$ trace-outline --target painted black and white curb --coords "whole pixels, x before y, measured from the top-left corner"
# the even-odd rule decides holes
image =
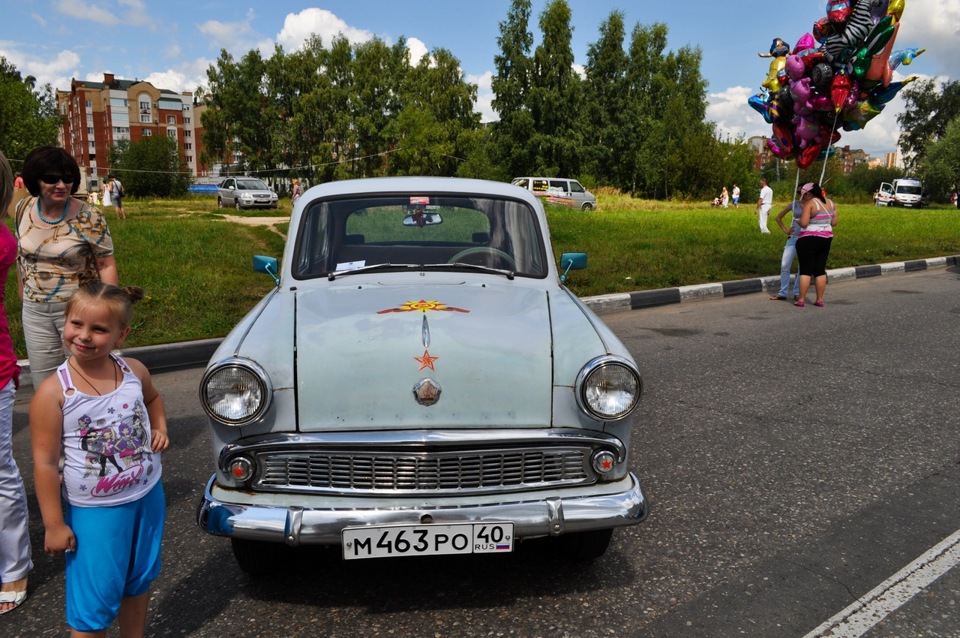
[[[651,290],[587,297],[581,300],[596,312],[630,309],[634,310],[673,304],[716,299],[754,293],[776,293],[780,286],[780,276],[776,275],[760,278]],[[960,255],[882,264],[833,269],[827,271],[828,279],[832,282],[922,271],[960,265]]]

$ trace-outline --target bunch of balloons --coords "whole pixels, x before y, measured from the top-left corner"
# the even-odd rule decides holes
[[[772,125],[773,134],[766,144],[777,158],[794,159],[800,168],[805,168],[840,139],[839,129],[850,131],[862,129],[903,87],[918,78],[914,75],[900,82],[892,82],[892,72],[901,64],[908,65],[926,49],[914,48],[892,51],[905,5],[905,0],[827,0],[826,15],[815,23],[811,33],[804,34],[792,49],[784,40],[775,37],[768,53],[759,56],[772,58],[762,92],[750,98],[747,102]]]

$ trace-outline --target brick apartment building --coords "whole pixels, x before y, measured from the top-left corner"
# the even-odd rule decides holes
[[[102,82],[89,82],[72,79],[70,91],[57,91],[58,108],[62,116],[61,141],[63,146],[77,161],[90,189],[97,189],[110,170],[109,149],[124,138],[136,142],[147,136],[162,135],[175,139],[185,166],[193,177],[207,175],[207,167],[200,162],[202,148],[200,120],[200,113],[205,106],[196,104],[192,92],[179,93],[157,88],[147,81],[116,79],[113,74],[105,73]]]
[[[871,163],[871,156],[861,149],[851,149],[849,145],[839,147],[832,147],[833,153],[830,162],[840,162],[842,174],[849,175],[858,165]],[[746,142],[755,153],[754,166],[755,170],[762,170],[766,167],[773,165],[777,159],[767,146],[767,136],[752,136]]]

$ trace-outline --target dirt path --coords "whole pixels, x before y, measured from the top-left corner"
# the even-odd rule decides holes
[[[264,226],[286,239],[286,235],[277,229],[277,224],[289,222],[290,216],[276,217],[249,217],[245,216],[223,215],[227,221],[250,226]]]

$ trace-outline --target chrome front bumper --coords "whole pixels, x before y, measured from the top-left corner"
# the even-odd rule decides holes
[[[642,521],[648,515],[648,505],[636,476],[631,473],[612,487],[622,488],[612,493],[599,495],[536,497],[536,493],[504,495],[511,502],[435,507],[421,504],[408,507],[375,508],[311,509],[294,506],[276,506],[246,503],[233,503],[214,497],[214,491],[227,496],[231,491],[215,486],[215,476],[208,483],[198,510],[198,525],[205,531],[212,534],[259,541],[282,542],[293,547],[303,544],[340,545],[342,530],[347,527],[405,524],[410,525],[497,522],[513,522],[515,536],[521,539],[633,525]],[[248,497],[251,492],[241,492]]]

